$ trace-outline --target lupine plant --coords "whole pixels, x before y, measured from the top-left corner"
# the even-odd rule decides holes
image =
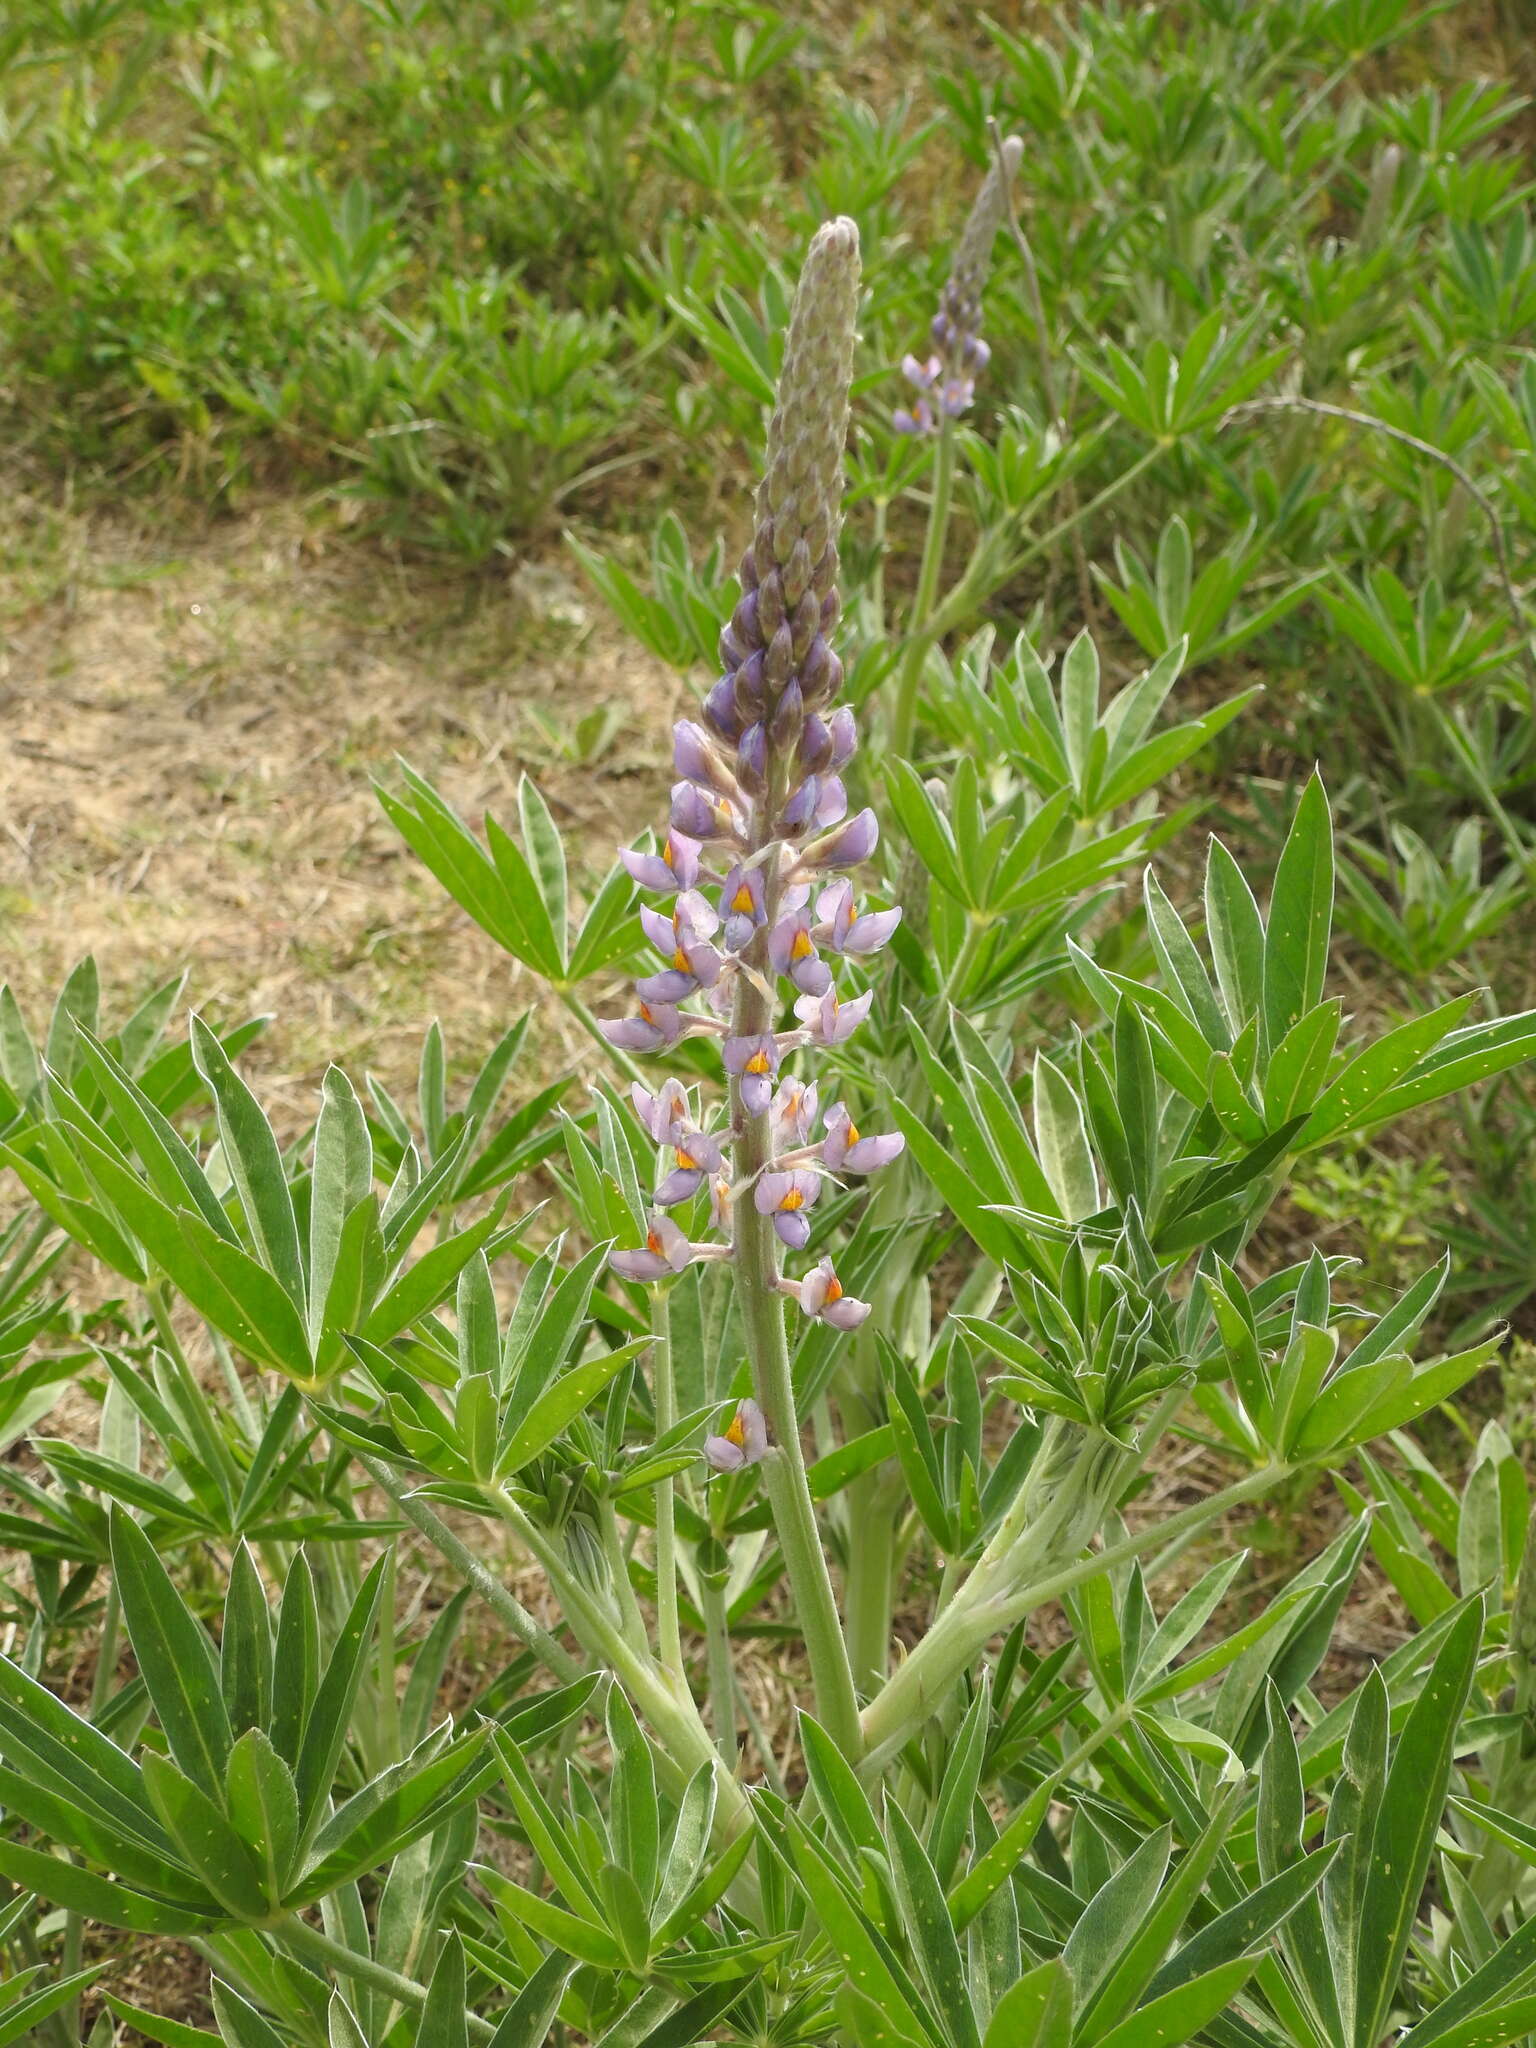
[[[710,685],[676,730],[670,823],[579,896],[548,807],[525,783],[517,836],[491,819],[484,845],[421,776],[385,793],[391,814],[462,907],[612,1056],[582,1091],[542,1075],[503,1118],[528,1042],[514,1026],[451,1112],[442,1035],[426,1035],[417,1113],[330,1070],[313,1129],[284,1144],[235,1064],[243,1037],[202,1021],[162,1050],[172,992],[108,1033],[89,972],[72,981],[40,1047],[17,1003],[0,997],[3,1157],[28,1201],[0,1270],[0,1357],[25,1454],[6,1467],[10,1645],[0,1664],[0,1943],[16,1967],[0,2000],[0,2041],[136,2032],[174,2048],[751,2045],[756,2048],[1494,2047],[1536,2035],[1536,1561],[1527,1478],[1498,1423],[1474,1433],[1464,1474],[1433,1426],[1498,1350],[1496,1332],[1444,1354],[1432,1339],[1445,1265],[1394,1293],[1269,1223],[1297,1160],[1518,1065],[1536,1049],[1536,1014],[1478,1020],[1465,993],[1369,1032],[1327,991],[1336,863],[1328,798],[1315,775],[1296,798],[1264,906],[1220,838],[1183,902],[1137,862],[1169,840],[1156,788],[1242,707],[1167,718],[1182,646],[1107,692],[1088,636],[1054,662],[980,613],[976,574],[942,592],[951,502],[940,469],[991,460],[982,436],[905,435],[929,482],[923,567],[905,620],[841,602],[839,537],[860,294],[858,233],[840,216],[812,240],[788,316],[754,522]],[[197,2024],[124,1996],[114,1931],[190,1945],[212,1974]],[[977,225],[998,227],[1018,152],[1000,142],[935,343],[970,378],[981,366]],[[1397,1604],[1362,1673],[1346,1618],[1368,1563]],[[600,1024],[576,982],[635,967],[637,1007]],[[88,1252],[112,1292],[60,1297],[59,1241]],[[95,1425],[47,1434],[38,1403],[67,1375]],[[911,746],[870,763],[840,687]],[[1315,1555],[1285,1513],[1327,1499]],[[1010,515],[972,560],[1018,559]]]

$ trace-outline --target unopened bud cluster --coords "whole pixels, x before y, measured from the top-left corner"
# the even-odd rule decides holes
[[[925,360],[909,353],[902,362],[903,373],[917,394],[910,409],[897,409],[893,423],[904,434],[932,434],[942,417],[960,418],[973,401],[976,381],[990,360],[990,350],[980,333],[982,297],[996,234],[1008,214],[1008,189],[1023,154],[1022,139],[1012,136],[1003,143],[972,208],[930,329],[931,351]]]
[[[637,1115],[665,1157],[644,1247],[613,1253],[613,1266],[631,1280],[658,1281],[700,1259],[730,1260],[739,1204],[768,1220],[779,1244],[797,1252],[809,1244],[812,1212],[829,1178],[872,1172],[902,1151],[900,1135],[861,1135],[842,1102],[822,1107],[817,1083],[786,1071],[793,1054],[845,1041],[869,1012],[869,992],[843,1002],[837,988],[838,963],[871,955],[889,940],[902,912],[861,909],[847,872],[872,854],[879,834],[872,810],[850,817],[841,772],[856,748],[853,712],[832,706],[843,675],[830,638],[839,613],[837,541],[859,279],[858,234],[851,220],[835,220],[816,234],[796,293],[753,539],[741,562],[741,599],[721,638],[722,675],[706,697],[702,721],[676,725],[670,826],[659,851],[622,854],[634,879],[672,904],[640,913],[661,965],[636,983],[637,1013],[603,1027],[611,1042],[637,1054],[662,1053],[688,1035],[718,1036],[734,1109],[728,1124],[706,1129],[677,1079],[634,1089]],[[846,1294],[826,1258],[801,1280],[775,1273],[774,1285],[810,1316],[841,1330],[857,1327],[869,1310]],[[768,1445],[761,1411],[746,1401],[724,1435],[706,1440],[706,1456],[722,1471],[757,1462]],[[690,1239],[668,1213],[707,1193],[711,1238]]]

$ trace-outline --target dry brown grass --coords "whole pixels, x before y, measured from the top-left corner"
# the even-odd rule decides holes
[[[558,551],[501,579],[448,579],[353,544],[335,522],[278,499],[227,522],[167,534],[122,520],[64,514],[38,494],[12,493],[0,532],[0,703],[9,742],[0,759],[0,972],[39,1022],[72,963],[91,951],[118,1010],[168,975],[189,967],[188,1002],[223,1017],[270,1011],[274,1022],[248,1058],[264,1100],[281,1125],[297,1129],[313,1114],[313,1087],[329,1057],[408,1090],[427,1021],[440,1016],[454,1053],[480,1054],[540,990],[453,906],[386,821],[369,783],[403,753],[472,818],[487,806],[511,819],[519,775],[534,774],[566,833],[578,874],[598,872],[653,810],[661,778],[659,740],[681,685],[612,627]],[[599,702],[625,706],[626,721],[599,760],[580,766],[550,743]],[[538,1011],[538,1058],[543,1068],[586,1063],[590,1050],[562,1014]]]

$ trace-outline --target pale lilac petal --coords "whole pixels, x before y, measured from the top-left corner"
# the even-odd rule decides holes
[[[668,1274],[672,1270],[667,1260],[647,1250],[614,1250],[609,1256],[609,1265],[624,1278],[639,1282],[651,1282]]]
[[[744,1449],[723,1436],[713,1435],[704,1439],[702,1448],[704,1457],[714,1470],[724,1473],[738,1472],[748,1463]]]
[[[899,906],[885,911],[869,913],[854,918],[843,938],[841,950],[854,955],[867,955],[879,950],[885,946],[902,920],[903,912]]]
[[[905,1137],[900,1134],[881,1134],[862,1138],[850,1145],[842,1160],[842,1170],[866,1175],[888,1164],[901,1154],[905,1146]]]
[[[737,1418],[742,1427],[747,1463],[754,1464],[760,1462],[769,1448],[767,1424],[762,1411],[754,1400],[746,1399],[739,1404]]]
[[[813,820],[819,828],[824,829],[838,823],[847,813],[847,793],[841,778],[834,774],[819,779]]]
[[[821,1312],[821,1319],[834,1328],[845,1331],[856,1328],[862,1324],[871,1312],[870,1304],[848,1296],[844,1296],[838,1300],[828,1303]]]
[[[689,971],[670,968],[656,974],[642,978],[634,984],[637,993],[648,1006],[674,1006],[695,992],[699,985],[697,977]]]
[[[854,712],[847,705],[834,710],[827,724],[832,738],[832,756],[831,765],[834,771],[842,768],[852,757],[857,747],[857,730]]]
[[[620,849],[620,859],[634,880],[642,887],[658,891],[668,891],[677,888],[676,877],[660,855],[643,853],[630,849]]]
[[[803,856],[807,864],[827,868],[851,867],[862,863],[872,855],[878,842],[878,822],[872,809],[866,808],[822,839],[807,846]]]

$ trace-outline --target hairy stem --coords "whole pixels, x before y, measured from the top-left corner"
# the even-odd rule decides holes
[[[929,515],[917,587],[907,628],[907,647],[897,681],[890,742],[891,750],[898,758],[909,758],[915,734],[917,704],[926,657],[935,637],[927,629],[934,610],[945,553],[952,506],[956,448],[954,420],[945,415],[937,440]]]
[[[807,1650],[818,1718],[846,1754],[857,1755],[860,1748],[858,1707],[848,1653],[807,1479],[790,1368],[774,1230],[770,1218],[759,1213],[745,1191],[733,1202],[733,1270],[756,1398],[769,1427],[772,1446],[762,1461],[764,1482]],[[769,1117],[745,1113],[739,1079],[732,1079],[730,1099],[738,1179],[747,1189],[771,1162]],[[757,1036],[772,1029],[768,991],[745,972],[737,979],[732,1028],[736,1036]]]
[[[1234,1507],[1263,1496],[1299,1468],[1288,1462],[1266,1466],[1208,1498],[1108,1547],[1020,1583],[1018,1550],[990,1551],[927,1636],[863,1713],[864,1771],[871,1774],[902,1747],[936,1709],[994,1635],[1006,1631],[1040,1607],[1093,1578],[1159,1548],[1186,1532],[1215,1521]]]
[[[724,1588],[716,1584],[711,1574],[702,1574],[700,1589],[701,1612],[705,1624],[708,1688],[715,1742],[724,1763],[732,1772],[736,1769],[738,1757],[736,1726],[736,1688],[730,1638],[728,1611]]]
[[[564,1648],[502,1584],[479,1557],[469,1549],[428,1503],[420,1499],[380,1460],[359,1452],[359,1461],[372,1479],[405,1516],[528,1649],[532,1650],[556,1677],[567,1683],[583,1676],[582,1669]]]
[[[427,1988],[330,1938],[319,1929],[292,1917],[273,1930],[275,1940],[298,1956],[304,1957],[354,1981],[386,1992],[399,2004],[419,2012],[426,2006]],[[490,2040],[496,2028],[474,2013],[466,2011],[465,2019],[472,2040]]]
[[[669,1475],[658,1483],[655,1497],[656,1531],[655,1553],[658,1642],[661,1662],[679,1682],[685,1677],[679,1621],[675,1520],[675,1478]],[[653,1391],[656,1433],[661,1439],[676,1423],[676,1392],[668,1294],[655,1288],[651,1290],[654,1341],[652,1349]]]

